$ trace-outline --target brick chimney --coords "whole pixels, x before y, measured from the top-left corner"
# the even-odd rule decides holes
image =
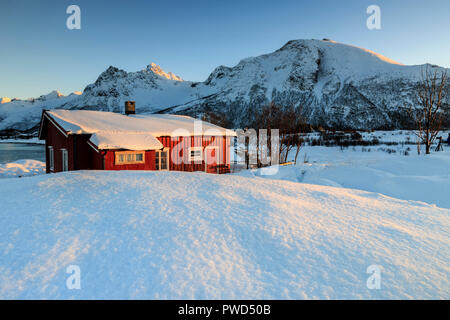
[[[135,114],[135,101],[125,101],[125,113],[126,115]]]

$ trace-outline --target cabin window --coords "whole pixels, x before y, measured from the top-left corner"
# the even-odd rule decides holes
[[[48,149],[49,165],[49,169],[50,171],[54,171],[54,150],[52,146],[49,146]]]
[[[62,155],[62,171],[68,171],[68,151],[65,149],[61,149]]]
[[[194,161],[195,162],[204,160],[203,159],[203,148],[201,147],[193,147],[189,148],[189,160],[190,162]]]
[[[145,163],[145,157],[144,155],[145,151],[122,151],[118,152],[115,152],[115,164],[117,165],[132,164],[136,164]]]
[[[169,168],[169,160],[168,149],[162,149],[164,150],[159,150],[155,151],[155,170],[168,170]]]

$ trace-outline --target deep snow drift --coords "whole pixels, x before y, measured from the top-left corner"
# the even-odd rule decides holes
[[[306,146],[302,148],[297,160],[297,165],[280,166],[274,175],[264,175],[264,169],[242,171],[237,174],[248,177],[257,176],[269,179],[277,179],[298,182],[363,190],[371,192],[375,192],[400,199],[421,201],[444,208],[450,209],[450,147],[446,146],[443,152],[433,152],[429,155],[418,155],[414,145],[399,145],[390,146],[382,145],[363,147],[351,147],[343,149],[335,147]],[[391,136],[393,140],[399,139],[398,136]],[[295,151],[291,153],[291,160]]]
[[[41,161],[27,159],[23,160],[19,160],[14,162],[4,164],[0,164],[0,178],[5,178],[20,177],[31,176],[45,173],[45,163]]]
[[[2,209],[0,213],[0,298],[188,298],[294,299],[313,298],[438,298],[449,299],[449,210],[418,202],[399,200],[371,192],[236,175],[209,175],[202,173],[162,172],[112,172],[80,171],[17,179],[1,179]],[[81,270],[81,290],[66,289],[66,267],[77,264]],[[381,290],[370,290],[366,287],[367,267],[377,264],[381,269]]]

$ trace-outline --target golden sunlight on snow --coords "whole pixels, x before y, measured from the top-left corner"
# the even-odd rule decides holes
[[[154,63],[151,63],[151,67],[150,70],[154,73],[158,75],[166,78],[170,80],[180,81],[184,81],[183,80],[181,77],[177,76],[171,72],[167,73],[159,66]]]
[[[375,52],[371,50],[356,46],[350,45],[349,46],[357,48],[362,50],[375,56],[381,60],[388,63],[392,64],[401,65],[405,65],[380,54]],[[338,42],[328,39],[326,39],[326,41],[334,43],[338,43]]]
[[[374,55],[379,58],[379,59],[388,63],[399,65],[403,65],[404,64],[395,61],[389,58],[375,52],[368,49],[360,48],[363,50],[373,55]]]

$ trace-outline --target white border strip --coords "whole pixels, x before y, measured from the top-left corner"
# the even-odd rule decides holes
[[[45,114],[45,115],[49,121],[51,121],[56,128],[67,138],[68,137],[67,133],[62,130],[50,116],[46,113]]]
[[[93,148],[97,153],[100,153],[96,146],[93,145],[90,140],[87,140],[87,144]]]

